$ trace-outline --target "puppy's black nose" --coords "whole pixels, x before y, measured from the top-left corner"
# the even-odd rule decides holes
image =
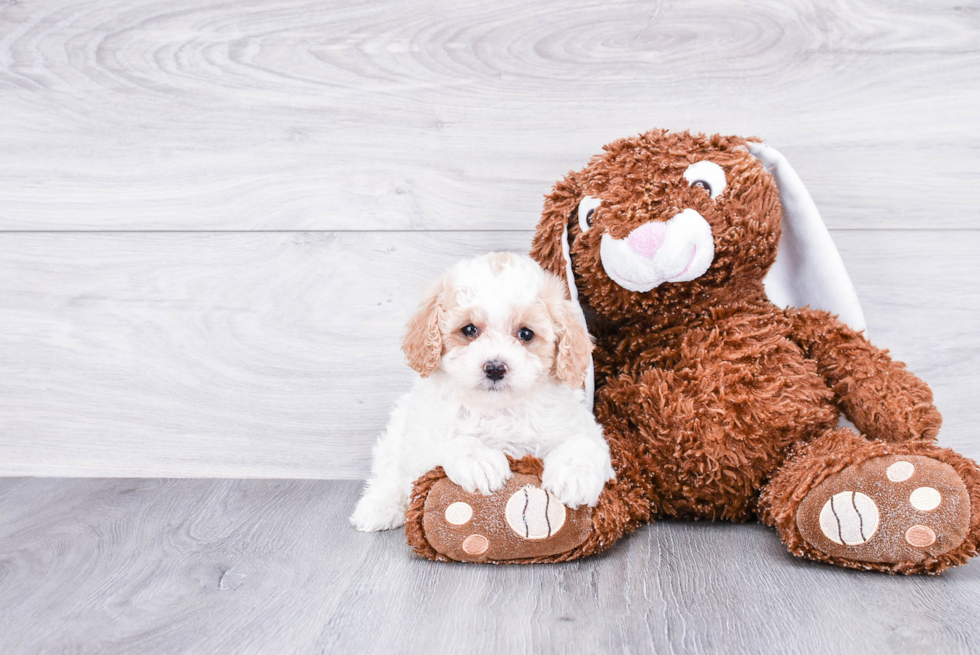
[[[498,381],[504,378],[507,371],[507,367],[506,364],[498,360],[491,360],[493,361],[486,362],[483,369],[487,378],[492,381]]]

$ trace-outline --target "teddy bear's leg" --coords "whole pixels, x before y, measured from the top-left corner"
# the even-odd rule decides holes
[[[861,433],[872,439],[886,441],[935,440],[942,422],[942,417],[933,403],[933,394],[927,385],[907,369],[903,363],[891,359],[889,355],[869,342],[864,336],[838,321],[827,312],[807,308],[786,310],[792,322],[792,338],[809,358],[816,362],[818,371],[833,391],[836,405]]]
[[[541,488],[542,461],[531,456],[510,463],[514,475],[503,488],[487,496],[468,492],[452,482],[441,468],[435,469],[416,481],[406,519],[406,539],[418,555],[432,560],[495,563],[536,563],[568,561],[598,552],[612,545],[623,532],[622,523],[626,516],[621,500],[623,492],[614,481],[608,482],[596,507],[567,508],[552,495]]]
[[[962,563],[977,553],[980,536],[980,470],[973,461],[924,439],[900,443],[868,440],[845,428],[832,430],[800,448],[786,460],[762,490],[759,502],[760,519],[777,529],[785,545],[793,554],[846,567],[900,573],[935,573]]]

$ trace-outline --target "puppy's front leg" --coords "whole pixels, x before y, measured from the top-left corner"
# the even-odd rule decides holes
[[[608,445],[602,437],[591,435],[570,438],[554,448],[543,458],[544,470],[542,477],[542,485],[544,489],[551,492],[564,504],[573,510],[582,505],[595,506],[607,481],[616,477],[611,463]]]
[[[467,491],[474,493],[478,491],[487,496],[502,487],[512,475],[508,461],[503,452],[489,448],[477,438],[460,436],[452,439],[444,452],[442,465],[449,479]]]

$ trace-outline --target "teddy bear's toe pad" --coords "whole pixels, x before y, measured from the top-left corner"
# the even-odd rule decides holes
[[[890,455],[871,459],[848,467],[826,479],[808,493],[797,509],[797,525],[801,535],[811,546],[831,556],[862,562],[895,563],[905,561],[915,562],[941,554],[961,544],[967,535],[970,518],[970,500],[965,484],[951,466],[930,457]]]
[[[517,473],[501,489],[488,496],[467,492],[445,477],[435,483],[429,492],[424,505],[423,524],[426,539],[437,552],[452,560],[471,562],[507,562],[549,557],[570,551],[584,542],[592,529],[591,508],[583,507],[573,510],[567,508],[551,494],[541,489],[541,481],[537,476]]]

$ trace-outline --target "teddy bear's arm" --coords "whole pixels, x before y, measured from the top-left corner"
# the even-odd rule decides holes
[[[806,308],[786,310],[793,326],[791,336],[809,358],[815,361],[819,372],[828,382],[834,393],[836,403],[843,413],[863,433],[869,437],[886,441],[904,441],[922,439],[934,440],[943,419],[933,403],[933,394],[924,382],[907,370],[904,363],[892,360],[886,351],[876,348],[861,334],[851,329],[826,312]]]

